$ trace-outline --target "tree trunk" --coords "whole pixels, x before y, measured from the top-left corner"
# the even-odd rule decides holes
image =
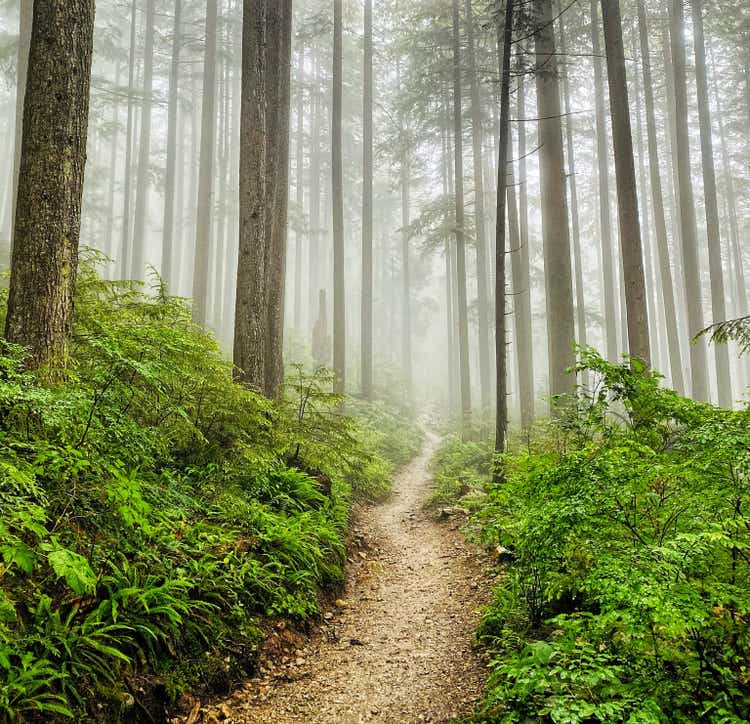
[[[239,380],[262,390],[264,382],[264,341],[266,322],[265,309],[266,179],[265,169],[266,151],[266,0],[244,0],[243,7],[242,65],[239,190],[240,194],[240,218],[233,358]]]
[[[412,351],[411,340],[412,331],[411,314],[411,289],[409,225],[410,221],[410,156],[405,143],[402,147],[401,172],[402,247],[402,272],[401,276],[402,288],[402,364],[407,400],[411,401],[413,394]]]
[[[334,314],[333,325],[333,365],[335,377],[334,391],[342,395],[346,389],[346,360],[345,271],[343,188],[342,133],[343,73],[343,13],[342,0],[334,0],[333,76],[333,95],[331,148],[332,168],[333,243]]]
[[[294,328],[298,333],[302,328],[302,305],[303,291],[302,268],[304,228],[304,119],[305,109],[304,105],[305,89],[305,50],[302,46],[299,51],[299,70],[297,76],[295,164],[295,197],[297,209],[297,223],[295,229],[294,295]]]
[[[573,350],[574,334],[574,311],[572,285],[570,240],[567,208],[557,60],[553,30],[552,0],[535,0],[536,17],[538,24],[535,34],[536,76],[539,126],[540,164],[545,271],[550,393],[552,397],[574,393],[576,379],[566,371],[576,364]]]
[[[310,310],[315,309],[319,302],[319,282],[320,278],[319,269],[321,226],[321,147],[322,105],[319,89],[321,83],[320,66],[317,58],[313,58],[313,81],[311,89],[311,110],[312,114],[311,125],[310,171],[310,220],[308,266],[308,290]]]
[[[207,0],[206,12],[201,119],[201,133],[195,247],[192,294],[193,300],[193,320],[201,325],[207,324],[208,288],[211,241],[211,224],[213,201],[213,173],[215,149],[216,103],[216,55],[217,33],[217,0]]]
[[[133,246],[133,255],[130,276],[134,279],[144,279],[145,273],[146,224],[148,215],[149,168],[151,160],[151,121],[153,98],[153,69],[155,22],[155,0],[146,0],[145,32],[143,78],[143,99],[139,140],[139,150],[134,219]]]
[[[682,0],[670,0],[670,20],[672,60],[674,79],[676,132],[681,231],[689,332],[691,338],[704,328],[695,213],[691,173],[688,126],[687,122],[688,114],[684,35],[684,12]],[[692,397],[697,400],[709,400],[709,391],[705,340],[701,336],[690,345],[692,384]]]
[[[510,110],[510,67],[514,5],[513,0],[506,0],[505,21],[501,40],[500,26],[498,29],[501,85],[500,98],[500,120],[497,177],[495,271],[495,347],[496,369],[496,404],[495,453],[499,455],[505,453],[508,414],[507,403],[507,363],[505,271],[506,236],[506,209],[508,150],[510,146],[509,140]],[[502,466],[496,460],[493,475],[495,482],[501,482],[504,478]]]
[[[594,78],[596,117],[596,131],[598,174],[600,231],[601,236],[603,292],[606,353],[607,359],[611,362],[616,362],[619,356],[617,335],[615,291],[613,265],[615,255],[611,233],[612,225],[609,198],[608,145],[604,97],[604,88],[598,20],[598,0],[591,0],[591,32],[593,52]]]
[[[94,22],[94,0],[35,0],[29,51],[28,72],[25,92],[21,149],[10,283],[5,330],[7,341],[28,346],[27,366],[35,368],[47,366],[52,377],[57,376],[67,357],[67,340],[71,325],[77,268],[83,182],[85,165]]]
[[[472,141],[476,243],[477,289],[479,360],[481,407],[484,414],[489,411],[491,390],[489,310],[487,241],[485,219],[483,169],[482,164],[482,114],[479,81],[477,74],[472,0],[466,0],[467,56],[471,95]]]
[[[712,136],[702,12],[702,0],[691,0],[693,22],[697,95],[699,114],[705,209],[713,321],[717,322],[727,320],[721,252],[721,241]],[[714,349],[717,377],[718,402],[721,407],[732,407],[732,389],[728,346],[724,344],[715,344]]]
[[[174,8],[172,54],[171,60],[169,86],[166,174],[165,179],[165,202],[164,211],[161,274],[163,279],[172,292],[176,280],[173,273],[173,261],[174,251],[173,246],[174,228],[177,144],[177,132],[179,96],[178,90],[180,54],[182,41],[181,34],[181,22],[182,0],[175,0]]]
[[[16,213],[22,143],[24,102],[26,87],[34,4],[33,0],[21,1],[19,12],[20,16],[16,79],[15,129],[14,144],[14,161],[11,197],[10,233],[10,249],[12,254],[14,226]]]
[[[455,200],[456,211],[455,219],[458,303],[459,359],[461,406],[465,431],[470,423],[471,407],[470,369],[469,364],[467,284],[466,274],[464,212],[463,171],[463,146],[461,72],[460,29],[459,0],[453,0],[453,42],[454,124]]]
[[[363,106],[363,201],[362,256],[361,361],[361,384],[363,397],[368,400],[372,398],[373,372],[373,352],[372,348],[373,322],[373,143],[373,47],[372,0],[365,0],[364,7],[364,83]]]
[[[121,71],[121,64],[117,62],[116,67],[115,84],[116,92],[112,107],[112,137],[110,143],[108,185],[106,209],[105,232],[106,256],[113,260],[115,253],[114,228],[115,218],[114,206],[119,138],[120,125],[119,114],[120,109],[119,94]],[[112,266],[108,265],[106,270],[107,276],[111,278]]]
[[[628,340],[630,355],[650,367],[650,347],[646,291],[643,261],[635,168],[629,110],[628,94],[619,0],[602,0],[602,9],[614,146],[621,250],[623,266],[623,277],[626,302]]]

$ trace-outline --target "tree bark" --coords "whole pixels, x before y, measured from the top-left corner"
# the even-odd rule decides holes
[[[179,68],[182,39],[181,34],[181,24],[182,0],[175,0],[174,5],[172,52],[170,69],[168,111],[167,152],[165,183],[165,198],[163,228],[161,272],[162,277],[172,292],[175,281],[173,270],[173,255],[176,175],[178,106],[179,102]]]
[[[460,25],[459,0],[453,0],[453,73],[454,95],[453,101],[454,113],[455,204],[456,208],[455,220],[458,304],[459,360],[461,408],[465,432],[467,431],[471,414],[471,397],[468,336],[468,312],[465,249],[463,173],[463,140],[461,74]]]
[[[482,161],[482,114],[474,35],[474,19],[472,5],[472,0],[466,0],[467,56],[471,98],[472,140],[476,245],[478,328],[478,340],[481,408],[484,414],[490,409],[491,384],[489,312],[487,236],[485,222],[484,187]]]
[[[687,119],[688,115],[684,36],[684,12],[682,0],[670,0],[670,29],[675,98],[675,111],[681,236],[683,253],[683,263],[687,296],[687,312],[690,338],[698,334],[704,327],[694,201],[691,173],[689,139]],[[700,336],[690,346],[692,388],[691,393],[694,399],[707,401],[709,397],[708,377],[705,340]]]
[[[410,222],[410,183],[411,179],[410,156],[407,146],[403,143],[402,148],[401,171],[402,249],[402,269],[401,279],[402,287],[401,291],[402,303],[402,364],[407,400],[411,401],[413,394],[412,350],[411,341],[412,330],[411,315],[411,286],[409,226]]]
[[[119,141],[120,123],[119,117],[120,111],[119,90],[120,86],[121,64],[117,62],[116,67],[115,82],[116,94],[112,106],[112,115],[111,119],[112,129],[112,137],[110,142],[109,171],[106,211],[105,232],[106,256],[113,260],[115,253],[114,226],[115,222],[115,214],[114,207],[118,150]],[[111,279],[111,264],[106,269],[107,274]]]
[[[363,105],[363,207],[362,250],[361,366],[361,380],[362,396],[368,400],[372,398],[373,390],[373,351],[372,347],[373,323],[373,143],[373,53],[372,0],[364,0],[364,82]]]
[[[299,47],[299,69],[297,74],[295,152],[295,197],[298,218],[295,230],[294,294],[294,328],[299,332],[302,328],[302,306],[303,290],[302,267],[304,228],[304,149],[305,79],[305,47]]]
[[[72,321],[81,216],[81,206],[86,150],[94,20],[94,0],[35,0],[29,51],[28,71],[24,102],[23,127],[10,283],[5,331],[6,340],[28,347],[27,365],[33,368],[46,367],[50,376],[58,376],[67,359],[67,341]]]
[[[153,99],[153,69],[155,22],[155,0],[146,0],[145,32],[143,76],[143,95],[139,141],[138,174],[137,172],[131,275],[132,279],[145,279],[145,270],[146,225],[148,214],[149,170],[151,159],[151,122]]]
[[[702,0],[691,0],[693,24],[695,61],[702,161],[709,267],[713,319],[714,323],[727,319],[721,251],[721,239],[710,111],[702,10]],[[728,344],[713,344],[717,376],[718,403],[723,407],[732,407],[732,390]]]
[[[344,235],[342,135],[343,73],[343,13],[342,0],[334,0],[333,76],[333,93],[331,149],[332,157],[332,181],[334,294],[333,345],[334,391],[342,395],[346,389],[346,336],[344,246]]]
[[[206,10],[204,60],[203,64],[203,84],[201,118],[201,132],[194,264],[192,293],[193,301],[192,320],[201,325],[206,325],[208,318],[208,288],[211,242],[211,225],[213,201],[213,177],[215,146],[216,108],[216,56],[217,34],[217,0],[207,0]]]
[[[623,266],[623,277],[626,302],[629,350],[632,358],[639,360],[649,368],[651,360],[646,291],[637,192],[637,184],[634,160],[626,73],[619,0],[602,0],[602,9],[614,148],[621,250]]]
[[[548,343],[549,353],[549,383],[551,397],[574,393],[576,379],[566,371],[576,364],[573,350],[574,334],[574,310],[572,284],[570,239],[567,209],[557,59],[553,32],[552,0],[535,0],[537,26],[535,37],[537,99],[538,105],[541,185]]]

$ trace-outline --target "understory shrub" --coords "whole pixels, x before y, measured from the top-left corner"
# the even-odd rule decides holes
[[[340,401],[323,391],[330,381],[323,370],[307,377],[300,368],[292,372],[285,400],[273,403],[233,381],[232,369],[212,337],[193,324],[184,302],[167,295],[159,282],[146,294],[134,283],[104,281],[94,272],[96,258],[82,264],[77,291],[75,323],[65,381],[51,385],[24,369],[24,350],[0,341],[0,721],[137,720],[149,706],[158,711],[189,687],[225,687],[252,668],[261,635],[261,617],[270,616],[302,620],[317,613],[320,590],[341,583],[345,535],[353,490],[385,492],[393,467],[404,462],[403,441],[374,436],[371,428],[391,429],[391,410],[357,409],[364,423],[340,413]]]
[[[491,484],[485,455],[473,460],[473,444],[460,446],[473,474],[483,481],[487,495],[473,518],[482,540],[510,559],[478,634],[492,656],[485,698],[474,719],[478,722],[695,722],[742,722],[750,719],[750,556],[750,414],[747,409],[732,411],[689,400],[659,386],[659,376],[636,366],[608,364],[592,351],[584,349],[581,364],[593,379],[593,394],[582,395],[547,432],[547,436],[503,455],[506,482]],[[442,472],[463,457],[450,448],[443,451]]]

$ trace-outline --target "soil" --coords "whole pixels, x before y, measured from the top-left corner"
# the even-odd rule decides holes
[[[213,722],[227,718],[236,724],[330,724],[448,722],[470,715],[485,682],[486,662],[472,644],[482,606],[488,602],[492,584],[482,552],[466,543],[457,522],[439,522],[423,509],[432,487],[427,467],[439,440],[430,433],[420,455],[397,476],[392,497],[386,503],[356,510],[348,582],[342,598],[330,603],[313,635],[307,639],[280,624],[269,639],[258,677],[248,682],[224,702],[205,708],[196,721]]]

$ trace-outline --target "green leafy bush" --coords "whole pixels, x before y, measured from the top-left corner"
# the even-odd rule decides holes
[[[341,414],[339,400],[323,392],[325,372],[309,378],[300,369],[291,377],[288,398],[276,404],[233,382],[232,369],[214,340],[194,324],[183,301],[168,296],[158,281],[148,294],[132,283],[104,281],[94,273],[94,258],[80,269],[70,367],[64,382],[49,386],[23,369],[24,350],[0,341],[0,720],[66,718],[113,721],[130,716],[134,707],[150,707],[148,681],[174,697],[187,687],[224,685],[252,668],[261,634],[260,617],[275,616],[301,619],[316,614],[320,589],[341,583],[345,536],[352,489],[385,488],[394,462],[386,461],[367,426]],[[303,415],[296,415],[300,389],[316,390]]]

